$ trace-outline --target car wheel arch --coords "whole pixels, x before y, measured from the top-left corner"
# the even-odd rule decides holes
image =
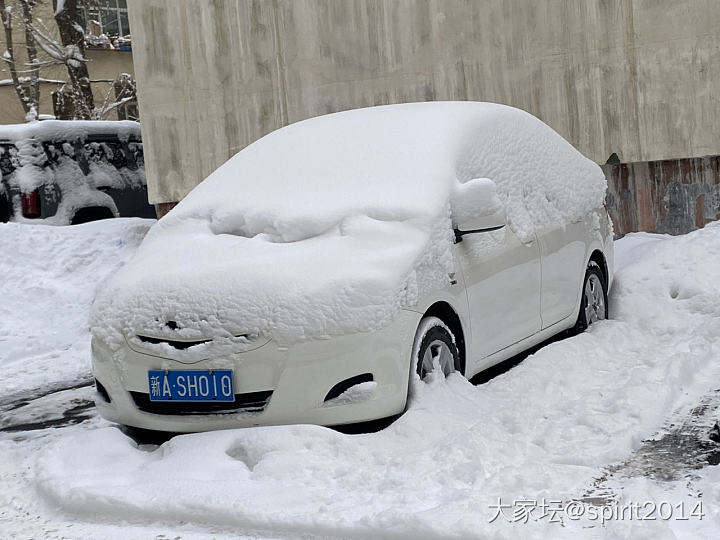
[[[444,301],[437,301],[428,308],[423,315],[423,319],[429,317],[436,317],[442,321],[450,330],[454,335],[460,359],[461,373],[465,375],[467,366],[466,359],[466,341],[461,319],[453,307],[448,303]]]
[[[599,267],[603,277],[606,287],[609,286],[609,275],[607,263],[606,258],[603,252],[598,249],[594,249],[590,255],[586,268],[594,263]]]
[[[86,223],[103,219],[111,219],[116,217],[116,215],[110,207],[97,205],[95,206],[88,206],[77,209],[70,220],[70,224],[74,225]]]

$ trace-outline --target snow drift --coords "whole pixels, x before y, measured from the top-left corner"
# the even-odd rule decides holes
[[[0,363],[4,372],[0,382],[0,397],[8,397],[17,392],[69,381],[73,384],[90,378],[88,316],[96,285],[124,264],[136,250],[146,232],[154,221],[135,218],[118,218],[69,227],[31,226],[14,223],[0,223],[0,316]]]
[[[499,497],[505,505],[521,500],[570,502],[588,495],[607,472],[605,466],[622,461],[660,428],[673,410],[690,411],[720,378],[720,222],[682,237],[632,234],[617,243],[615,283],[611,298],[614,320],[601,321],[584,334],[548,345],[505,374],[477,388],[457,374],[420,385],[406,415],[379,433],[350,436],[317,426],[273,426],[179,436],[158,448],[137,446],[114,427],[88,428],[44,445],[35,467],[35,486],[46,502],[68,513],[99,522],[193,522],[230,535],[263,529],[270,535],[282,534],[366,538],[677,538],[711,538],[720,526],[716,467],[692,473],[712,475],[703,497],[709,514],[705,520],[616,521],[605,525],[579,517],[553,522],[536,507],[526,521],[491,520]],[[697,494],[682,478],[671,495],[667,485],[643,479],[644,484],[618,496],[623,501],[696,502]]]
[[[524,241],[531,240],[538,226],[563,226],[602,204],[607,185],[601,170],[546,125],[523,111],[495,104],[466,102],[436,102],[386,106],[338,113],[299,122],[272,133],[245,148],[206,179],[150,231],[134,259],[103,287],[95,303],[92,318],[93,332],[119,348],[125,334],[167,335],[166,320],[178,322],[180,336],[226,339],[239,335],[267,335],[282,343],[376,329],[390,322],[398,309],[415,304],[418,296],[447,283],[447,273],[453,271],[450,199],[460,184],[483,176],[495,182],[512,230]],[[189,348],[186,354],[207,354],[212,343]]]
[[[0,142],[15,142],[30,139],[42,142],[59,142],[73,140],[84,140],[91,136],[114,134],[121,140],[140,139],[141,134],[140,123],[133,121],[121,121],[46,120],[22,124],[16,124],[0,125]]]

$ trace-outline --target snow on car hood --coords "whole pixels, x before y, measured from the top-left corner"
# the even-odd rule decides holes
[[[375,329],[389,323],[400,308],[416,304],[418,296],[447,283],[447,273],[453,271],[450,196],[457,185],[482,176],[494,180],[508,215],[509,225],[522,240],[531,240],[537,227],[569,223],[603,202],[606,186],[602,171],[542,122],[521,110],[494,104],[466,102],[438,102],[385,106],[337,113],[300,122],[275,131],[245,148],[214,172],[150,230],[134,259],[101,288],[93,308],[92,331],[114,345],[138,333],[156,336],[207,337],[230,340],[237,335],[270,337],[281,343]],[[167,321],[175,321],[179,330],[168,330]]]

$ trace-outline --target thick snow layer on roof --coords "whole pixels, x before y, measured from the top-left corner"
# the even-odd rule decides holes
[[[529,241],[540,226],[563,226],[603,203],[606,185],[602,171],[542,122],[521,110],[494,104],[466,102],[438,102],[386,106],[337,113],[300,122],[271,133],[238,153],[212,174],[151,230],[133,261],[107,284],[96,301],[93,323],[96,332],[120,344],[120,331],[164,333],[166,320],[176,320],[186,338],[211,335],[264,334],[283,342],[375,329],[389,322],[400,307],[414,305],[419,295],[444,284],[453,268],[450,200],[460,184],[483,176],[495,181],[511,227],[522,240]],[[209,353],[200,345],[188,349],[187,355]]]
[[[140,139],[140,123],[132,121],[97,121],[67,120],[44,120],[22,124],[0,125],[0,142],[5,141],[13,142],[19,140],[32,138],[41,141],[59,141],[82,140],[92,135],[99,135],[116,134],[122,141],[131,138]]]

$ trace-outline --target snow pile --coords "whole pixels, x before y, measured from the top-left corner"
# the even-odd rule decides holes
[[[720,372],[720,222],[683,237],[632,234],[617,243],[616,281],[611,298],[614,320],[601,322],[582,335],[548,345],[509,372],[477,388],[457,375],[418,385],[409,411],[389,428],[374,434],[351,436],[315,426],[265,427],[180,436],[157,448],[138,448],[115,428],[98,429],[60,440],[45,450],[37,464],[36,486],[46,501],[70,513],[93,519],[196,522],[221,528],[360,537],[429,538],[574,538],[606,534],[597,521],[564,519],[564,524],[550,522],[537,508],[526,523],[510,523],[502,516],[491,523],[499,497],[505,505],[524,499],[568,502],[588,494],[607,465],[621,461],[659,428],[670,410],[693,408],[708,390],[716,388]],[[618,538],[674,538],[672,532],[698,538],[697,527],[718,531],[717,488],[709,489],[705,521],[616,522],[608,526]],[[647,481],[644,490],[632,490],[623,498],[638,503],[648,500],[692,503],[686,492],[669,497],[662,487]]]
[[[13,223],[0,224],[0,310],[0,363],[3,375],[0,379],[0,396],[45,385],[69,381],[77,382],[90,376],[88,314],[96,284],[120,267],[134,252],[153,221],[119,218],[70,227],[29,226]]]
[[[141,136],[140,123],[132,121],[122,121],[44,120],[44,121],[19,124],[0,125],[0,142],[14,142],[27,139],[32,139],[44,142],[56,142],[78,140],[84,140],[91,136],[105,136],[109,134],[117,136],[121,140],[127,141],[131,139],[139,140]]]
[[[267,335],[282,343],[375,329],[389,323],[399,308],[416,304],[418,296],[447,283],[447,273],[452,272],[450,199],[461,183],[484,177],[494,181],[513,230],[524,240],[530,240],[538,226],[564,225],[603,203],[606,184],[601,170],[540,121],[518,109],[487,103],[451,102],[396,105],[343,112],[300,122],[272,133],[239,152],[196,188],[148,234],[135,259],[105,286],[94,307],[93,330],[115,348],[137,332],[163,337],[169,332],[164,322],[176,321],[184,338],[225,338],[235,335]],[[187,355],[206,356],[213,343],[188,348]],[[488,190],[484,188],[463,190],[469,194]]]
[[[472,223],[479,218],[495,215],[504,209],[504,205],[497,194],[495,184],[490,179],[482,178],[476,178],[463,183],[457,183],[451,195],[452,223],[454,228],[462,223]]]
[[[20,140],[16,142],[17,153],[12,157],[16,157],[16,169],[9,177],[9,182],[18,186],[23,193],[28,193],[49,182],[51,177],[49,171],[45,170],[46,158],[42,146],[36,141],[31,139],[27,140]]]

